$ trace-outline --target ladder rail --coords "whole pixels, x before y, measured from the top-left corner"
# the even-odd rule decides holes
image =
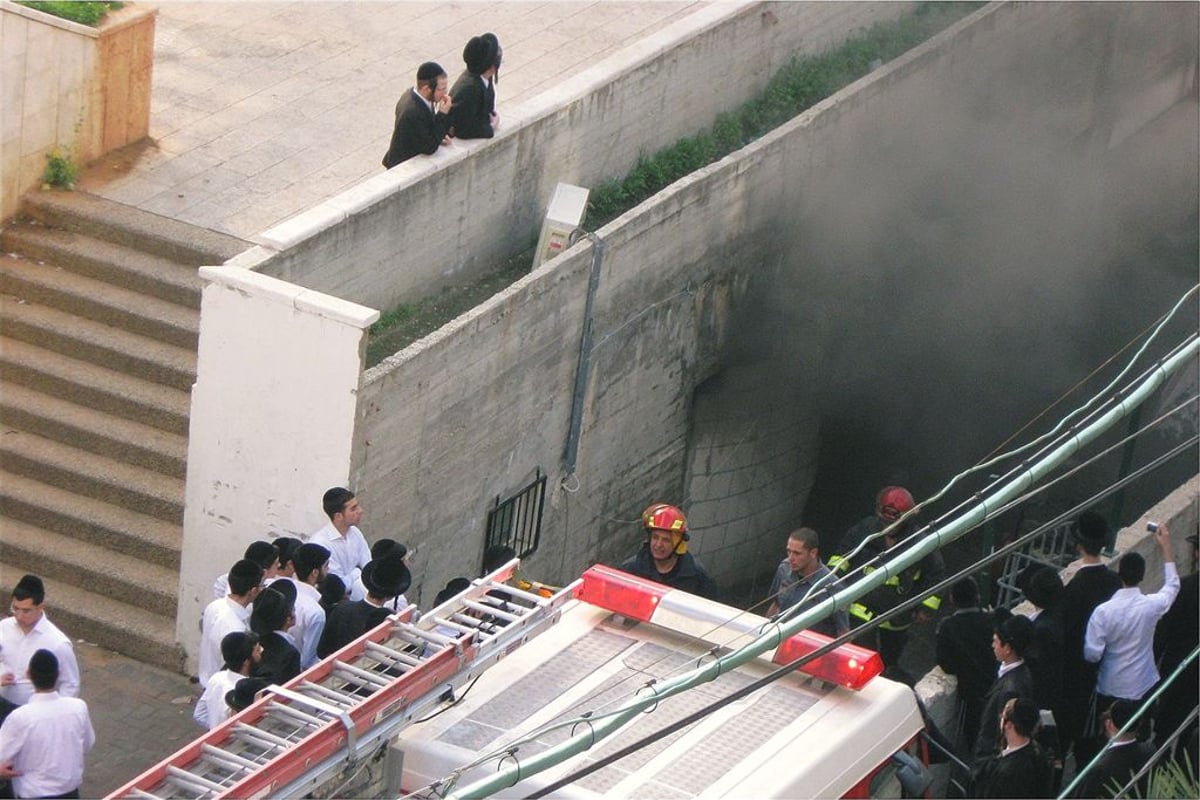
[[[516,559],[417,620],[417,609],[411,605],[283,685],[270,687],[249,706],[113,793],[108,797],[195,797],[194,792],[204,786],[204,798],[292,796],[325,780],[332,771],[355,761],[429,709],[441,703],[447,691],[456,689],[536,634],[559,620],[562,606],[574,597],[577,581],[550,598],[523,592],[503,584],[520,564]],[[437,629],[439,615],[491,615],[488,632],[476,627],[451,636]],[[232,772],[217,782],[190,770],[214,764]],[[489,592],[504,591],[512,601],[499,608]],[[189,786],[192,794],[172,794],[172,786]],[[283,719],[298,723],[294,730],[279,728]]]

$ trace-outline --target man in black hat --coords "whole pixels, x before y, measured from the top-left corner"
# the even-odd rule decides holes
[[[59,679],[58,693],[67,697],[78,697],[80,689],[80,673],[70,639],[45,616],[45,588],[41,578],[30,573],[22,577],[12,591],[10,608],[13,615],[0,621],[0,697],[16,706],[24,705],[34,693],[34,688],[27,675],[31,656],[39,649],[49,650],[57,659]]]
[[[473,36],[464,49],[463,54],[466,69],[459,77],[450,92],[453,98],[453,109],[451,113],[453,135],[460,139],[480,139],[492,138],[500,120],[495,112],[495,81],[501,61],[502,52],[497,37],[489,33],[482,36]]]
[[[448,77],[443,68],[435,62],[425,62],[418,68],[416,86],[402,95],[395,108],[395,124],[389,148],[382,161],[383,166],[389,169],[419,154],[433,155],[439,146],[449,143],[450,114],[453,102],[447,91]]]
[[[229,709],[225,701],[226,693],[234,688],[238,681],[249,676],[260,660],[262,652],[258,635],[252,632],[240,632],[236,631],[226,635],[221,642],[221,650],[224,660],[224,669],[211,676],[203,694],[196,702],[193,717],[198,724],[210,730],[223,723],[229,716]]]
[[[317,646],[326,623],[326,614],[321,605],[321,596],[317,586],[329,572],[330,550],[319,544],[308,542],[298,547],[293,559],[296,574],[289,580],[296,586],[297,594],[295,605],[295,623],[290,633],[297,643],[301,656],[301,667],[306,670],[318,661]]]
[[[295,585],[290,581],[277,581],[275,585],[260,592],[254,602],[250,618],[250,629],[259,635],[262,652],[260,661],[253,671],[253,677],[259,677],[281,686],[302,672],[300,654],[295,642],[288,632],[294,623]]]
[[[371,560],[364,568],[361,575],[367,596],[362,600],[340,602],[330,613],[317,648],[317,656],[325,658],[361,636],[384,621],[390,612],[388,602],[405,592],[411,584],[411,574],[404,562],[404,558],[398,549],[392,549],[384,556]]]
[[[1074,744],[1076,764],[1086,764],[1104,743],[1094,728],[1093,698],[1098,668],[1083,659],[1083,644],[1088,622],[1095,608],[1112,597],[1121,585],[1121,579],[1102,562],[1101,553],[1107,542],[1109,532],[1107,520],[1097,512],[1089,510],[1079,516],[1074,533],[1076,545],[1080,556],[1078,569],[1064,588],[1062,600],[1063,656],[1062,672],[1063,684],[1062,718],[1057,720],[1063,755]]]

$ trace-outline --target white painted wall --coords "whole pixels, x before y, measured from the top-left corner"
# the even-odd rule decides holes
[[[200,274],[207,282],[203,292],[196,382],[192,394],[177,637],[188,653],[191,669],[199,636],[197,620],[211,597],[212,581],[240,558],[249,541],[283,535],[306,536],[325,524],[320,497],[328,487],[347,483],[366,328],[377,319],[379,312],[236,267],[201,267]]]

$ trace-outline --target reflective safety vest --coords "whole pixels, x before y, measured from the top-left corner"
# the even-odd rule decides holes
[[[899,575],[892,575],[879,587],[850,605],[847,613],[860,624],[871,621],[877,614],[885,612],[906,600],[908,595],[921,578],[921,565]],[[904,630],[911,626],[912,620],[911,614],[904,614],[880,624],[880,628],[888,630]],[[833,570],[842,574],[848,573],[850,566],[848,559],[835,555],[829,559],[828,565]],[[940,607],[940,598],[936,595],[930,595],[922,600],[921,605],[932,613],[936,613]],[[874,571],[877,567],[867,565],[862,571],[865,576]],[[909,580],[901,580],[908,575]]]

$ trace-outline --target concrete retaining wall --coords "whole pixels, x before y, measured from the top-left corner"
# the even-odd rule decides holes
[[[0,4],[0,52],[3,58],[0,81],[3,88],[0,143],[0,220],[16,212],[22,193],[40,184],[47,163],[46,157],[55,147],[64,149],[79,166],[148,135],[153,48],[156,8],[130,4],[108,15],[98,28],[78,24],[3,0]]]
[[[766,85],[767,80],[794,54],[815,54],[838,45],[856,30],[901,16],[913,3],[783,3],[719,3],[693,14],[518,107],[503,110],[504,124],[493,140],[455,144],[430,157],[417,157],[255,237],[255,268],[269,275],[381,309],[433,295],[445,286],[468,281],[534,243],[553,187],[561,181],[592,188],[605,179],[623,176],[641,156],[708,127],[719,113],[735,108]]]
[[[724,354],[738,310],[756,277],[791,271],[782,292],[805,312],[773,335],[806,343],[793,377],[819,385],[832,377],[818,356],[836,343],[822,309],[879,282],[867,263],[855,264],[851,248],[846,255],[851,268],[827,280],[815,265],[782,254],[823,232],[812,224],[821,204],[845,201],[833,193],[840,176],[897,182],[927,180],[925,173],[887,174],[877,162],[896,153],[889,141],[917,148],[931,113],[946,114],[948,124],[974,114],[976,127],[993,121],[1001,137],[1020,129],[1040,158],[1062,155],[1086,166],[1114,151],[1112,140],[1095,134],[1131,118],[1130,101],[1142,97],[1136,87],[1170,78],[1176,100],[1188,100],[1195,63],[1190,51],[1174,47],[1170,14],[1146,20],[1128,6],[1018,4],[989,6],[943,35],[864,79],[724,161],[686,178],[600,231],[606,247],[594,310],[595,338],[584,404],[579,466],[571,476],[562,467],[593,245],[581,243],[500,295],[365,374],[352,475],[372,519],[371,534],[397,536],[421,552],[412,599],[429,598],[450,576],[477,571],[487,507],[525,484],[538,468],[550,477],[541,548],[525,565],[540,579],[564,580],[595,560],[618,562],[637,545],[639,511],[650,501],[685,502],[702,472],[689,465],[705,434],[696,430],[695,389],[728,366]],[[789,492],[812,481],[812,461],[765,475],[753,457],[713,498],[744,494],[748,505],[790,508],[795,522],[803,506]],[[692,510],[696,531],[729,522],[715,504]],[[927,268],[912,276],[914,294],[938,289],[948,275]],[[1173,58],[1151,56],[1153,68],[1143,73],[1142,36],[1157,36]],[[715,539],[694,544],[700,554],[713,547],[715,570],[737,580],[742,563],[727,567]],[[1123,88],[1097,102],[1086,83],[1118,74]],[[800,442],[815,440],[817,420],[801,415],[792,432]],[[846,208],[846,231],[862,230],[863,217]],[[1033,303],[1012,313],[1031,321],[1044,311]],[[1004,86],[1021,98],[995,109]],[[966,99],[966,107],[945,107],[950,92]],[[779,520],[766,549],[782,545]],[[869,213],[872,192],[857,192]],[[1048,61],[1057,63],[1053,79],[1044,74]],[[734,549],[757,545],[734,537]],[[922,166],[946,152],[922,155]],[[960,187],[947,182],[950,203]],[[1057,64],[1064,49],[1075,57]],[[1112,46],[1095,47],[1095,36]]]

